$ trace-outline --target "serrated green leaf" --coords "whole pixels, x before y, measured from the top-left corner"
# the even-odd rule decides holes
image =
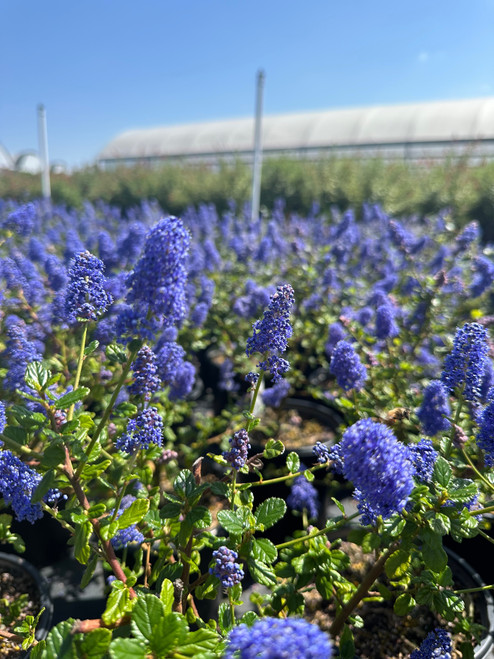
[[[234,535],[241,535],[248,527],[246,523],[245,518],[239,516],[236,511],[226,510],[218,511],[217,518],[223,528],[231,534]]]
[[[148,499],[135,499],[128,508],[125,509],[117,519],[119,529],[124,529],[141,521],[147,512],[149,508],[150,503]]]
[[[112,637],[112,632],[108,629],[101,628],[84,635],[80,643],[79,648],[82,656],[86,659],[103,659],[110,645]]]
[[[267,564],[272,564],[276,559],[278,555],[278,552],[275,546],[271,541],[266,538],[253,538],[252,543],[252,556],[256,559],[261,561]]]
[[[172,582],[168,579],[164,579],[162,583],[160,594],[160,599],[164,607],[165,614],[171,613],[173,608],[175,594],[175,590]]]
[[[45,641],[35,646],[31,650],[30,655],[31,659],[64,659],[78,659],[77,653],[73,643],[72,629],[74,621],[71,617],[53,627],[50,631]]]
[[[442,538],[431,530],[426,529],[420,534],[423,541],[421,548],[421,553],[424,564],[433,572],[440,573],[447,567],[447,555],[442,546]]]
[[[41,361],[34,361],[29,363],[26,369],[24,380],[28,386],[37,391],[42,391],[47,384],[51,376],[51,372],[45,367]]]
[[[111,625],[121,619],[131,608],[129,595],[129,591],[121,581],[114,581],[112,584],[112,591],[111,591],[107,601],[105,610],[102,615],[103,622],[107,625]]]
[[[117,362],[123,364],[125,364],[127,360],[127,356],[125,351],[122,347],[117,344],[109,344],[106,349],[106,355],[107,359],[111,362]]]
[[[279,498],[269,498],[260,505],[255,512],[256,523],[256,527],[264,530],[271,527],[283,517],[287,509],[285,501]]]
[[[221,639],[217,632],[208,628],[202,628],[188,633],[185,640],[180,646],[179,651],[181,655],[197,658],[202,652],[213,652],[217,647]]]
[[[477,485],[471,482],[466,485],[463,485],[459,487],[453,487],[448,488],[448,497],[451,501],[461,503],[468,503],[474,498],[478,491]]]
[[[92,532],[92,527],[91,522],[87,521],[77,525],[75,535],[74,551],[76,559],[82,564],[87,564],[91,553],[89,543],[89,539]]]
[[[84,479],[88,479],[95,478],[104,472],[111,465],[112,461],[111,459],[106,459],[99,463],[95,464],[85,464],[81,474]]]
[[[151,643],[152,638],[155,631],[160,628],[165,616],[165,610],[162,601],[154,595],[150,594],[144,594],[139,597],[132,611],[132,620],[131,624],[134,635]]]
[[[272,586],[276,584],[276,576],[272,568],[261,561],[257,561],[251,557],[247,563],[249,571],[254,580],[258,582],[259,584],[267,586]]]
[[[72,405],[80,401],[88,395],[90,391],[90,389],[86,387],[80,387],[75,390],[69,392],[57,399],[54,404],[54,407],[59,410],[68,409]]]
[[[433,478],[434,482],[443,487],[447,487],[449,485],[452,475],[452,470],[448,462],[441,456],[437,458],[434,467]]]
[[[287,457],[286,460],[286,465],[290,473],[295,473],[299,471],[300,465],[300,459],[297,453],[293,452],[290,452]]]
[[[148,654],[147,648],[143,646],[142,641],[136,639],[122,638],[117,638],[112,641],[109,650],[111,659],[145,659]]]
[[[435,513],[434,517],[429,520],[429,524],[432,530],[440,535],[447,535],[451,528],[451,523],[449,518],[445,515],[441,513]]]
[[[229,494],[229,489],[227,484],[220,481],[217,481],[210,484],[210,488],[213,493],[217,496],[221,496],[227,498]]]
[[[220,604],[218,612],[218,625],[220,629],[223,634],[227,634],[231,630],[233,626],[233,622],[231,612],[231,606],[227,603],[224,602]]]

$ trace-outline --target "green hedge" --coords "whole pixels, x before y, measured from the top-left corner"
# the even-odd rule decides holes
[[[472,165],[467,158],[455,159],[438,164],[418,164],[401,161],[388,162],[378,159],[367,160],[330,158],[314,162],[281,158],[264,160],[263,168],[261,204],[270,208],[278,197],[285,198],[287,210],[306,214],[315,200],[325,209],[335,206],[342,209],[352,206],[358,209],[364,201],[381,203],[386,211],[399,216],[413,214],[425,215],[435,213],[445,208],[451,208],[454,217],[460,225],[475,218],[482,224],[485,240],[494,240],[494,162]],[[251,188],[251,170],[245,163],[237,162],[233,164],[222,164],[214,170],[206,166],[167,165],[153,170],[141,167],[102,171],[93,166],[68,175],[53,175],[52,180],[53,201],[77,207],[85,200],[101,200],[125,209],[137,205],[144,199],[156,199],[165,211],[180,215],[189,204],[214,203],[220,212],[226,208],[230,198],[241,204],[249,200]],[[24,200],[40,197],[39,176],[3,171],[0,175],[0,197]]]

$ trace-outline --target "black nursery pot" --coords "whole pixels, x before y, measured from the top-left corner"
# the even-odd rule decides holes
[[[51,598],[49,585],[34,566],[29,562],[18,556],[0,552],[0,572],[12,574],[15,579],[15,585],[25,584],[27,593],[34,599],[39,601],[38,613],[44,607],[44,611],[41,616],[36,631],[36,640],[43,640],[47,635],[50,629],[53,615],[53,603]],[[0,598],[5,595],[5,581],[2,579],[0,586]],[[29,652],[19,655],[23,657],[28,657]]]
[[[494,655],[494,599],[492,594],[489,590],[485,590],[471,594],[474,604],[475,610],[478,614],[481,623],[487,630],[486,636],[482,640],[474,649],[474,659],[491,659]],[[461,588],[471,588],[482,587],[486,585],[485,581],[472,566],[454,551],[446,547],[446,551],[448,555],[448,563],[452,571],[453,579],[459,584]]]

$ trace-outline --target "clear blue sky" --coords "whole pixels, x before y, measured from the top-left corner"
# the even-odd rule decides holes
[[[0,0],[0,143],[14,155],[25,149],[38,149],[36,107],[43,102],[47,111],[50,160],[62,160],[72,167],[91,162],[111,138],[125,129],[245,116],[253,114],[256,70],[263,68],[266,74],[264,109],[266,114],[430,100],[471,98],[494,95],[494,0],[185,0]]]

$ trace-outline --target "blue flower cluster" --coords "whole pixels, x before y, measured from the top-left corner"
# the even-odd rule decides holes
[[[442,382],[438,380],[433,380],[428,385],[424,391],[422,404],[417,411],[417,415],[421,423],[423,431],[426,435],[433,436],[442,431],[449,430],[450,424],[447,418],[451,415],[448,392]]]
[[[2,450],[0,453],[0,493],[7,505],[11,505],[17,520],[22,521],[24,519],[32,523],[43,516],[43,511],[40,503],[32,503],[31,498],[34,491],[41,480],[41,476],[8,450]]]
[[[185,286],[187,278],[186,263],[191,237],[181,220],[175,217],[166,217],[156,224],[147,235],[142,254],[126,281],[128,290],[127,302],[132,305],[140,319],[145,319],[150,312],[163,326],[180,325],[187,313]]]
[[[319,503],[317,490],[302,474],[295,479],[292,486],[291,491],[287,498],[287,504],[292,510],[296,510],[302,512],[306,509],[309,519],[313,519],[317,518],[319,511]]]
[[[262,400],[264,405],[277,408],[279,407],[287,395],[290,389],[290,384],[287,380],[282,378],[275,384],[271,387],[264,390],[262,394]]]
[[[24,391],[29,391],[24,379],[27,366],[30,362],[40,360],[42,356],[38,346],[28,338],[27,327],[25,322],[16,316],[10,316],[5,321],[8,339],[6,343],[6,347],[2,356],[6,363],[8,370],[3,382],[3,386],[6,390],[13,391],[20,389]]]
[[[79,319],[86,321],[95,320],[106,311],[113,300],[110,294],[105,290],[104,265],[99,259],[86,250],[75,256],[71,261],[68,273],[69,281],[65,294],[65,309],[67,322],[72,323]]]
[[[157,373],[156,357],[154,352],[145,344],[138,352],[135,360],[132,365],[132,369],[134,380],[128,388],[129,394],[138,396],[143,395],[145,400],[149,400],[153,394],[159,389],[160,383],[160,379]]]
[[[330,453],[328,447],[323,443],[319,441],[313,446],[312,451],[317,463],[320,464],[325,464],[330,458]]]
[[[244,577],[244,573],[239,564],[235,562],[239,555],[234,551],[225,546],[222,546],[215,550],[212,555],[215,560],[215,565],[209,569],[210,573],[220,579],[223,587],[230,588],[239,583]]]
[[[476,436],[476,442],[479,448],[485,452],[485,462],[488,467],[494,466],[494,400],[492,400],[485,408],[481,416],[480,427]]]
[[[249,437],[247,432],[244,428],[234,433],[233,437],[228,440],[232,448],[228,451],[223,452],[223,456],[225,459],[234,469],[239,470],[245,465],[248,455],[248,451],[251,447]]]
[[[489,349],[487,341],[487,329],[478,323],[466,323],[462,328],[458,328],[456,332],[451,353],[446,356],[441,379],[450,392],[457,388],[463,388],[463,397],[470,402],[476,402],[479,397]]]
[[[367,378],[367,372],[365,367],[361,362],[352,344],[344,340],[340,340],[336,345],[333,351],[330,363],[330,371],[336,378],[337,384],[346,391],[353,389],[360,391],[363,387]]]
[[[433,447],[432,439],[422,439],[416,444],[410,445],[408,446],[410,459],[414,465],[415,471],[415,477],[419,482],[429,483],[432,479],[433,472],[435,463],[438,457],[438,453]]]
[[[261,370],[270,371],[274,382],[280,380],[289,367],[289,363],[278,355],[286,351],[288,338],[292,336],[292,328],[290,322],[290,312],[294,302],[294,293],[292,288],[288,283],[278,287],[271,298],[268,308],[264,313],[263,318],[253,323],[253,335],[247,339],[246,354],[249,356],[257,352],[266,358],[257,365]]]
[[[25,237],[32,233],[35,225],[36,213],[36,207],[31,203],[21,206],[9,214],[2,224],[2,228],[10,230],[21,236]]]
[[[419,649],[413,651],[410,656],[410,659],[451,659],[452,649],[451,636],[447,631],[440,628],[437,628],[429,633],[422,643]]]
[[[119,530],[111,540],[111,543],[115,549],[122,549],[132,544],[136,544],[140,545],[144,540],[144,536],[138,529],[136,524],[133,524],[128,527]],[[129,507],[136,498],[132,495],[127,495],[122,498],[116,517],[117,518]],[[109,514],[113,514],[113,511]]]
[[[228,643],[224,658],[229,659],[257,659],[261,658],[270,659],[330,659],[332,655],[332,646],[329,636],[316,626],[303,619],[293,618],[271,618],[267,617],[256,621],[251,627],[242,624],[232,629],[228,636]]]
[[[407,447],[398,441],[390,428],[383,424],[367,419],[363,419],[354,424],[345,431],[340,444],[343,461],[343,471],[346,478],[354,483],[366,505],[368,511],[374,519],[381,515],[384,519],[403,510],[414,487],[415,470]]]
[[[115,447],[119,450],[130,454],[139,449],[147,449],[151,443],[162,446],[162,436],[163,422],[156,407],[149,407],[140,413],[133,419],[129,420],[126,431],[116,440]]]

